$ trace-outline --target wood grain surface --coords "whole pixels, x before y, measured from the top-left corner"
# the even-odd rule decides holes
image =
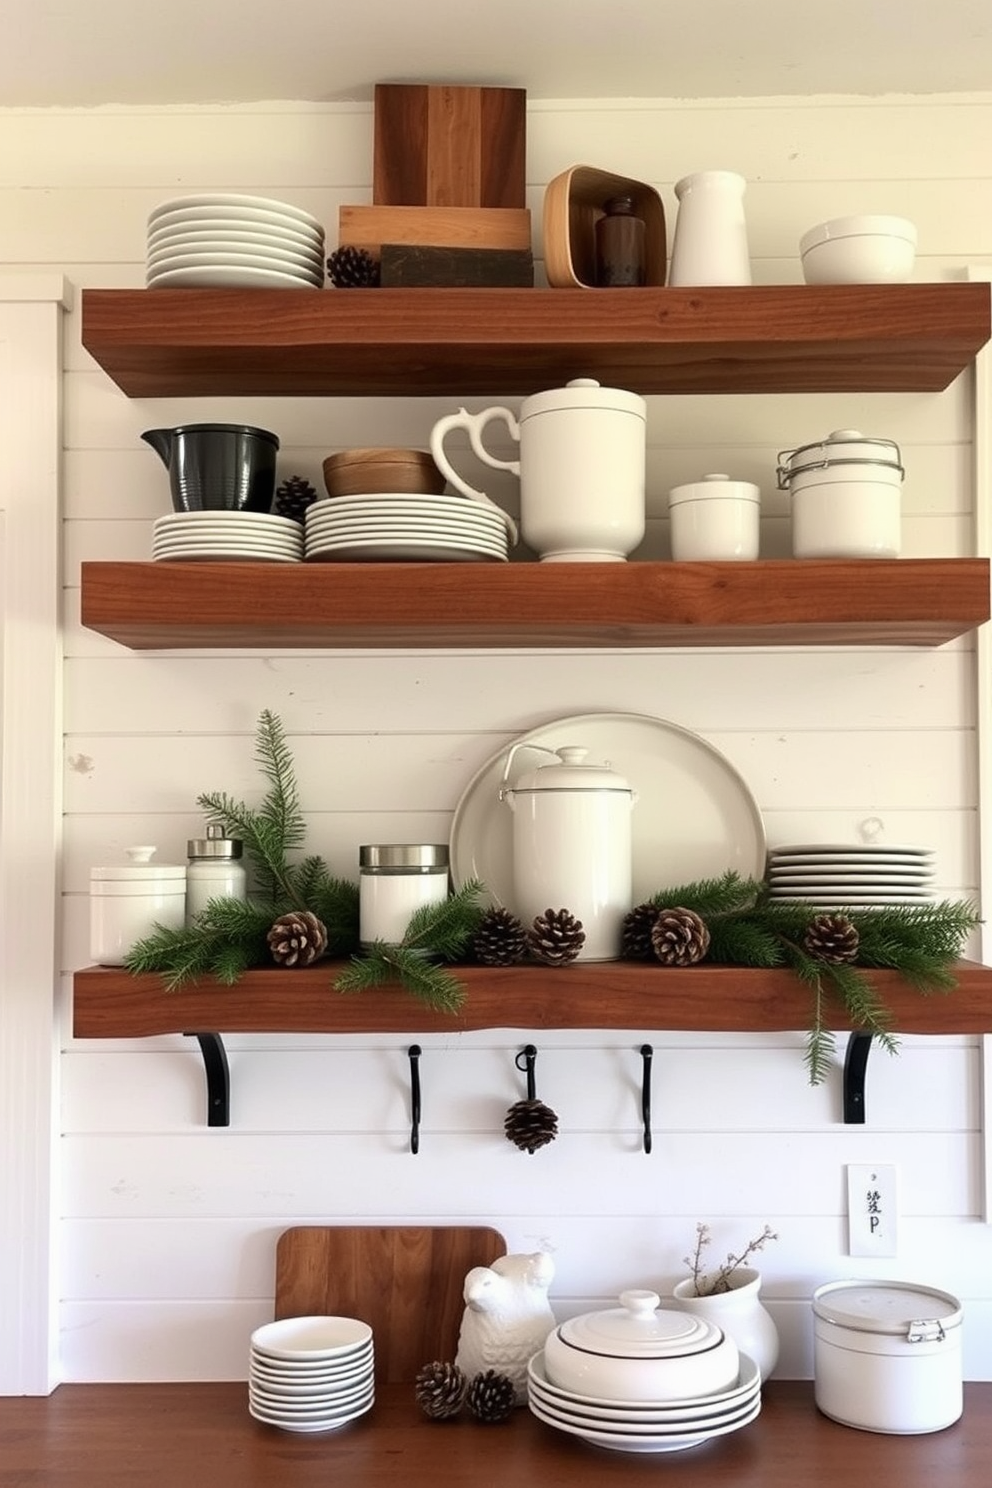
[[[278,1238],[276,1256],[275,1318],[336,1314],[358,1318],[372,1326],[377,1383],[411,1382],[422,1365],[433,1360],[453,1360],[464,1307],[463,1288],[467,1271],[507,1253],[503,1236],[489,1227],[447,1226],[360,1227],[352,1226],[301,1226],[288,1229]]]
[[[442,205],[426,206],[368,206],[342,205],[339,209],[339,243],[377,254],[383,243],[517,250],[531,247],[531,217],[526,208],[494,208]]]
[[[467,86],[378,84],[374,96],[373,203],[377,205],[412,206],[416,205],[508,208],[525,206],[526,91],[521,89]]]

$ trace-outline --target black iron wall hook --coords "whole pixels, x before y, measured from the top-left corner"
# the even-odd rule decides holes
[[[555,1112],[537,1098],[535,1072],[537,1050],[533,1044],[527,1044],[513,1057],[516,1068],[527,1075],[527,1097],[513,1104],[506,1114],[504,1122],[504,1135],[518,1148],[531,1154],[556,1138],[558,1127],[558,1120]]]
[[[408,1053],[410,1067],[411,1111],[410,1150],[415,1156],[419,1151],[419,1143],[421,1112],[421,1092],[419,1062],[422,1052],[421,1045],[415,1044],[410,1046]]]
[[[643,1150],[646,1154],[650,1154],[652,1147],[651,1118],[651,1076],[653,1056],[653,1046],[647,1043],[641,1045],[640,1052],[642,1059],[642,1082],[641,1107],[643,1134]]]
[[[526,1099],[533,1102],[536,1098],[536,1079],[535,1070],[537,1054],[536,1045],[528,1044],[516,1054],[514,1062],[518,1070],[526,1074],[527,1084],[527,1092]]]

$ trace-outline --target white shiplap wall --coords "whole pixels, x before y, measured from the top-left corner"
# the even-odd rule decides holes
[[[296,758],[313,850],[351,876],[361,840],[444,840],[459,793],[494,747],[548,717],[599,709],[651,713],[702,733],[743,773],[763,810],[769,841],[853,838],[867,817],[880,817],[888,839],[934,846],[942,895],[976,895],[978,864],[975,656],[968,640],[924,654],[898,650],[638,653],[129,653],[78,626],[78,565],[81,558],[148,557],[151,519],[168,507],[164,470],[137,437],[142,429],[183,419],[232,418],[272,427],[282,438],[281,471],[319,477],[323,455],[351,444],[424,444],[431,422],[457,400],[126,400],[79,347],[77,309],[66,332],[64,491],[66,588],[62,1312],[62,1373],[70,1380],[244,1377],[248,1330],[271,1313],[274,1237],[291,1222],[481,1221],[498,1225],[514,1250],[551,1246],[559,1268],[552,1295],[562,1315],[610,1300],[624,1284],[672,1285],[698,1219],[712,1220],[718,1252],[771,1223],[782,1236],[763,1261],[765,1295],[783,1331],[782,1375],[811,1373],[810,1291],[821,1281],[854,1273],[890,1274],[951,1288],[966,1301],[965,1368],[970,1377],[992,1378],[990,1232],[982,1223],[981,1063],[974,1039],[906,1040],[900,1059],[872,1058],[866,1128],[840,1124],[838,1077],[816,1091],[806,1087],[800,1033],[770,1038],[666,1036],[663,1009],[645,1005],[645,1026],[626,1035],[558,1034],[540,1041],[539,1091],[561,1116],[561,1139],[534,1158],[521,1155],[501,1138],[502,1112],[522,1091],[513,1063],[521,1031],[423,1038],[424,1123],[420,1156],[407,1153],[406,1038],[232,1037],[233,1127],[206,1131],[200,1062],[182,1038],[76,1044],[69,1033],[69,972],[87,961],[87,870],[136,841],[156,841],[163,859],[182,858],[203,789],[254,795],[253,727],[264,706],[281,714]],[[743,172],[756,282],[798,282],[798,234],[819,219],[860,210],[906,213],[920,224],[919,278],[949,278],[992,256],[992,195],[987,151],[992,99],[535,104],[529,116],[528,180],[538,253],[543,185],[562,168],[587,161],[656,183],[674,223],[673,180],[693,169],[720,165]],[[367,107],[276,107],[0,113],[0,265],[57,267],[79,286],[140,286],[146,213],[166,196],[225,189],[281,197],[314,212],[334,235],[338,204],[368,200],[373,122]],[[647,554],[665,553],[664,495],[669,485],[717,468],[760,483],[765,500],[764,552],[788,552],[786,502],[774,488],[775,452],[850,425],[900,442],[906,463],[905,546],[908,555],[966,555],[973,546],[971,377],[940,394],[651,399]],[[895,1261],[855,1262],[844,1254],[844,1164],[894,1161],[903,1179],[900,1248]],[[655,1150],[639,1151],[637,1047],[646,1035],[655,1042]]]

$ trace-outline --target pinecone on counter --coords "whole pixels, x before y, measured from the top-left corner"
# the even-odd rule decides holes
[[[306,510],[317,498],[318,492],[306,478],[294,475],[281,483],[275,493],[274,510],[276,514],[303,524]]]
[[[418,1371],[415,1381],[415,1394],[418,1405],[427,1416],[435,1420],[447,1419],[457,1414],[464,1403],[468,1382],[462,1370],[455,1363],[444,1361],[434,1361],[425,1365]]]
[[[291,911],[277,918],[268,932],[267,939],[273,961],[277,964],[289,968],[309,966],[322,955],[327,946],[327,931],[321,920],[310,911]]]
[[[666,966],[685,967],[693,965],[703,959],[709,947],[710,933],[702,918],[692,910],[680,907],[659,909],[651,936],[655,956]]]
[[[505,1422],[510,1418],[515,1404],[515,1385],[509,1377],[491,1369],[475,1376],[468,1388],[466,1402],[468,1408],[478,1421],[484,1424],[496,1424]]]
[[[366,249],[349,246],[343,246],[334,251],[326,260],[328,276],[333,286],[338,288],[367,287],[377,287],[380,282],[380,264]]]
[[[823,913],[815,917],[808,926],[804,936],[804,948],[810,956],[819,961],[837,965],[853,963],[857,958],[860,938],[858,930],[846,915]]]
[[[650,961],[654,959],[655,953],[652,941],[652,932],[659,914],[658,904],[646,902],[631,909],[623,919],[621,930],[621,958],[627,960]]]
[[[558,1130],[558,1119],[556,1113],[539,1099],[529,1098],[514,1103],[507,1111],[504,1122],[504,1131],[506,1138],[521,1150],[533,1153],[556,1138]]]
[[[581,921],[577,919],[565,908],[556,910],[549,908],[544,914],[536,917],[527,933],[527,946],[532,957],[546,966],[562,966],[570,963],[577,958],[585,942],[585,932]]]
[[[515,965],[521,961],[527,950],[527,935],[520,920],[507,909],[495,905],[484,913],[474,936],[472,946],[475,957],[481,964],[494,967]]]

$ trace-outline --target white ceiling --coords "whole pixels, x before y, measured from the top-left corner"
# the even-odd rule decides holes
[[[969,93],[992,91],[992,6],[988,0],[742,0],[386,0],[166,0],[154,7],[146,0],[6,0],[0,58],[0,107],[92,106],[275,100],[368,100],[375,81],[456,82],[524,87],[530,98],[720,97],[818,94]]]

